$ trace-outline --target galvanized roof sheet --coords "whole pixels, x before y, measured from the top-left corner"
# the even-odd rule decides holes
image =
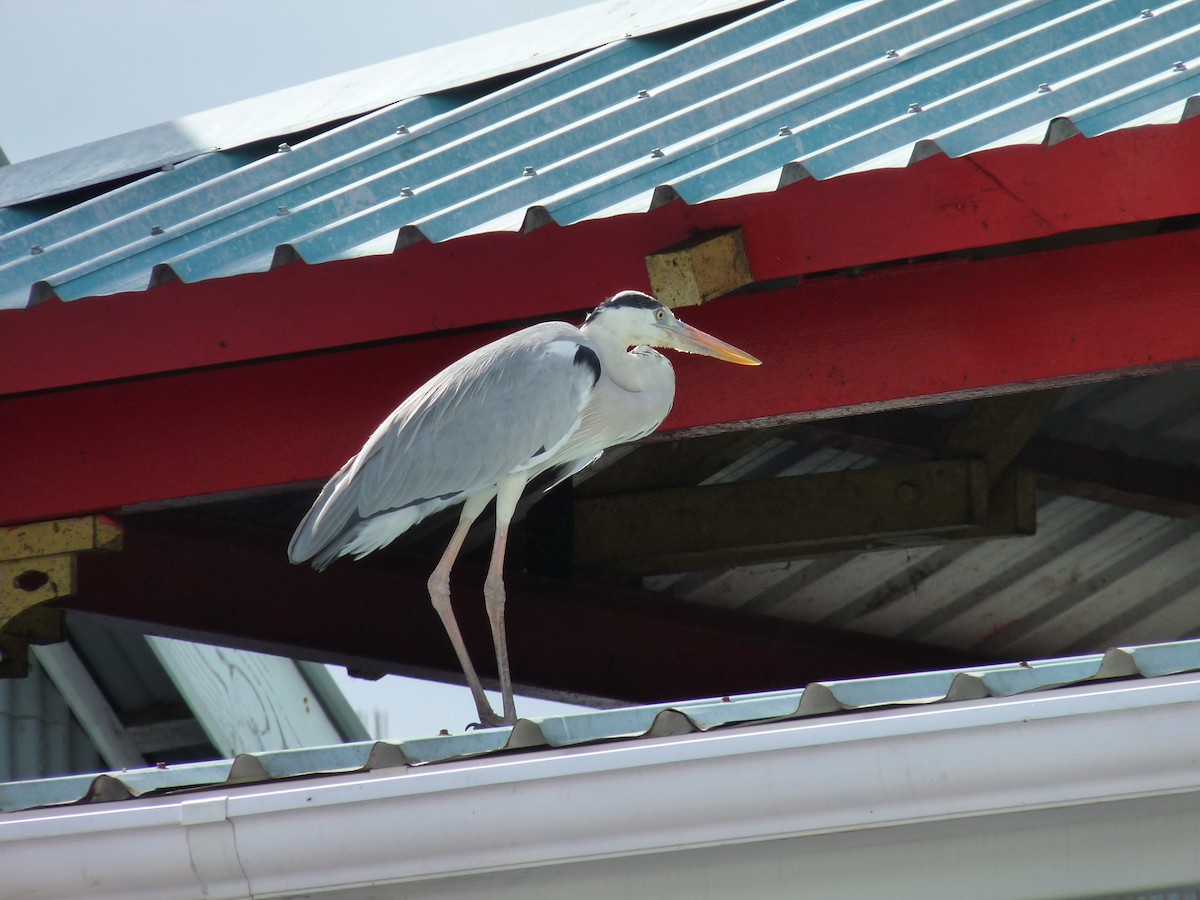
[[[519,720],[515,726],[397,742],[369,742],[241,755],[230,760],[0,784],[0,811],[8,812],[55,804],[117,800],[149,794],[314,775],[418,765],[508,751],[567,747],[598,742],[657,737],[871,709],[996,698],[1118,678],[1150,678],[1200,670],[1200,640],[1112,649],[1103,654],[865,679],[810,684],[803,689],[608,710],[535,720]]]
[[[146,288],[170,276],[190,281],[264,270],[299,258],[311,263],[391,252],[417,239],[442,241],[473,233],[516,230],[642,211],[679,196],[689,203],[766,191],[808,175],[822,179],[871,168],[902,166],[935,152],[960,155],[999,146],[1102,133],[1141,124],[1177,122],[1193,111],[1200,60],[1200,0],[1179,0],[1147,10],[1135,3],[1020,0],[999,5],[981,0],[898,0],[850,3],[789,0],[718,25],[697,25],[590,44],[595,48],[467,100],[461,93],[411,96],[268,153],[259,146],[167,158],[161,169],[50,214],[26,205],[2,211],[0,241],[0,308],[16,308],[52,293],[66,300]],[[719,4],[696,9],[701,16],[740,4]],[[353,104],[332,111],[326,123],[343,119]]]
[[[411,54],[162,123],[20,163],[0,174],[0,206],[8,206],[148,171],[207,152],[233,148],[280,135],[296,134],[377,109],[408,97],[454,89],[550,63],[614,40],[648,33],[751,5],[755,0],[657,0],[652,4],[633,4],[612,0],[605,1]]]

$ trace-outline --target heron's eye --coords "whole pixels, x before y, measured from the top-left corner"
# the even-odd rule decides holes
[[[665,318],[665,310],[659,308],[656,312],[656,319],[660,321]]]

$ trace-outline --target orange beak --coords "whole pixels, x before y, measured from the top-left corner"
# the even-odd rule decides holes
[[[666,328],[671,337],[670,346],[683,352],[705,355],[724,360],[735,364],[753,366],[761,365],[761,360],[723,341],[676,319],[671,325]]]

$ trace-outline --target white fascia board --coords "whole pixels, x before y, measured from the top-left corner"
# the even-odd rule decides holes
[[[189,795],[0,816],[0,871],[14,896],[103,897],[278,896],[493,873],[503,870],[818,836],[825,848],[885,832],[890,845],[936,823],[951,823],[957,830],[1014,828],[1036,810],[1039,824],[1107,818],[1116,804],[1171,802],[1200,810],[1200,675],[1187,675],[1063,689],[1039,694],[781,722],[678,737],[640,740],[210,791]],[[1200,854],[1194,854],[1174,873],[1200,879]]]

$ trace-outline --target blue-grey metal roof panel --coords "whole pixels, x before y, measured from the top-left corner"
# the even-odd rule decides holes
[[[1149,678],[1200,670],[1200,640],[1113,649],[1104,654],[815,684],[803,689],[608,710],[534,720],[519,720],[515,726],[397,742],[369,742],[241,755],[230,760],[0,784],[0,812],[55,804],[121,799],[150,793],[437,762],[509,751],[563,747],[600,742],[662,736],[869,709],[1003,697],[1117,678]]]
[[[20,163],[0,173],[0,206],[21,203],[151,170],[210,150],[234,148],[280,135],[295,134],[368,112],[408,97],[459,88],[553,62],[620,38],[641,35],[753,5],[756,0],[663,0],[642,4],[606,0],[545,18],[386,61],[213,109]]]
[[[387,253],[418,238],[441,241],[468,234],[519,229],[647,210],[676,195],[691,203],[768,190],[807,174],[819,178],[908,163],[938,150],[952,155],[1079,132],[1089,136],[1137,124],[1178,122],[1200,90],[1200,0],[1177,0],[1145,14],[1139,4],[1114,0],[1020,0],[1000,5],[982,0],[895,0],[849,3],[786,0],[727,21],[610,40],[563,61],[467,100],[457,93],[403,98],[290,146],[207,153],[22,225],[19,215],[0,238],[0,307],[19,307],[51,292],[67,299],[146,288],[169,276],[191,281],[263,270],[298,257],[310,263]]]

